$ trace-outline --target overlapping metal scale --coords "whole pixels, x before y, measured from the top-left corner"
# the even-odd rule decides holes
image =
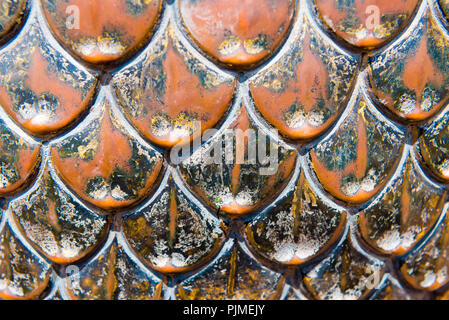
[[[89,0],[0,0],[0,299],[449,299],[449,216],[447,212],[449,174],[449,0]],[[275,163],[235,161],[250,158],[251,143],[261,148],[260,140],[268,151],[276,150]],[[237,140],[226,136],[231,131],[250,129],[260,134],[240,141],[244,146],[242,155]],[[173,150],[183,144],[187,157],[175,158]]]

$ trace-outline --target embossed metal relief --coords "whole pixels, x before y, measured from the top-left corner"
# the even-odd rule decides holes
[[[188,33],[198,44],[203,50],[217,60],[231,67],[248,67],[257,64],[271,55],[284,40],[294,16],[296,0],[279,0],[275,1],[265,0],[231,0],[227,1],[215,0],[186,0],[178,2],[180,14],[183,23]],[[271,17],[268,24],[266,17]]]
[[[112,62],[132,54],[145,43],[151,35],[158,21],[163,0],[129,0],[115,1],[106,6],[102,0],[90,1],[75,0],[73,1],[41,0],[44,12],[50,27],[58,39],[70,50],[85,61],[92,63],[99,63]],[[67,19],[67,13],[76,14],[71,21]]]
[[[449,299],[449,94],[449,0],[174,0],[0,0],[0,299],[94,300],[105,299],[156,300],[374,299],[378,300]]]

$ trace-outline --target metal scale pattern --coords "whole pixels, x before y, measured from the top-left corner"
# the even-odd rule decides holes
[[[449,216],[447,212],[449,178],[449,2],[445,0],[120,0],[0,0],[0,299],[449,299]],[[203,158],[229,130],[261,129],[279,154],[276,170],[267,176],[260,173],[266,164],[226,162],[236,154],[223,152],[220,163],[204,163]],[[185,143],[215,127],[218,131],[179,163],[172,162],[171,151],[176,144]],[[380,11],[379,22],[373,27],[366,22],[374,7]],[[79,21],[69,19],[77,12]]]

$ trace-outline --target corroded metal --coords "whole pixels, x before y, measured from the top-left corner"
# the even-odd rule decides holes
[[[51,157],[55,168],[65,182],[81,197],[93,204],[106,209],[118,208],[132,204],[142,198],[153,186],[162,168],[163,160],[161,154],[143,141],[137,139],[124,128],[117,114],[111,107],[111,102],[106,89],[99,97],[90,114],[85,120],[84,125],[77,128],[72,132],[51,144]],[[75,174],[81,170],[83,175]]]
[[[314,298],[321,299],[335,299],[339,300],[350,299],[360,299],[370,294],[377,282],[376,277],[382,275],[384,266],[383,262],[377,259],[367,256],[355,247],[349,233],[348,233],[332,252],[325,259],[310,270],[307,270],[304,280],[306,288],[310,291]]]
[[[431,229],[441,216],[446,198],[446,191],[442,188],[431,183],[422,176],[410,155],[406,155],[406,159],[399,173],[390,183],[378,201],[371,204],[360,214],[359,221],[362,237],[375,248],[385,254],[397,254],[401,255],[410,251]]]
[[[141,300],[160,299],[163,295],[162,291],[163,283],[151,273],[144,269],[135,257],[129,255],[124,247],[123,240],[120,242],[120,237],[111,232],[109,241],[105,245],[103,249],[90,261],[86,265],[79,274],[79,278],[75,281],[71,278],[66,278],[66,283],[68,291],[67,294],[71,299],[118,299]]]
[[[390,40],[407,25],[413,16],[415,10],[419,3],[419,0],[399,0],[395,1],[385,0],[370,0],[362,1],[354,0],[344,1],[322,0],[313,0],[322,22],[338,36],[352,45],[364,48],[371,48],[381,45]],[[376,18],[376,12],[380,14]]]
[[[164,23],[163,34],[131,65],[121,70],[114,76],[112,83],[118,98],[128,118],[145,137],[155,143],[163,146],[170,147],[182,142],[188,141],[193,134],[197,135],[214,126],[226,111],[232,98],[235,84],[232,77],[206,64],[190,52],[174,29],[173,22]]]
[[[336,124],[336,130],[328,136],[323,138],[317,145],[312,148],[309,155],[314,172],[325,189],[335,197],[350,203],[360,203],[372,198],[383,187],[395,170],[400,160],[404,144],[404,133],[396,126],[390,123],[379,114],[366,96],[361,88],[357,88],[353,95],[353,100],[348,103],[347,110],[348,114],[343,117],[342,121]]]
[[[275,140],[261,131],[257,132],[257,127],[242,104],[229,118],[232,122],[224,128],[231,131],[225,131],[194,152],[191,157],[183,161],[179,166],[186,182],[193,190],[216,210],[219,209],[224,213],[241,215],[255,210],[268,201],[281,190],[294,170],[297,151],[290,147]],[[271,154],[273,149],[277,154],[276,161],[273,172],[264,175],[261,170],[268,167],[255,160],[253,164],[249,161],[239,163],[239,158],[248,160],[251,150],[248,146],[259,146],[260,139],[265,139],[266,153]],[[240,138],[235,132],[252,132],[253,134]],[[209,161],[212,153],[218,155],[213,162]],[[238,151],[238,145],[244,146],[243,150]],[[257,147],[252,149],[258,152]]]
[[[14,125],[11,121],[8,121],[7,117],[4,113],[0,118],[0,147],[1,151],[0,156],[0,195],[4,195],[14,191],[18,191],[33,174],[39,166],[40,154],[40,143],[25,134],[20,134],[21,130]]]
[[[222,300],[235,299],[276,299],[280,298],[282,292],[282,288],[285,281],[283,276],[266,268],[249,255],[235,239],[230,239],[216,259],[205,269],[179,285],[177,289],[176,296],[183,300],[202,299]]]
[[[47,38],[43,29],[43,22],[38,18],[36,12],[32,11],[23,31],[10,43],[6,45],[0,54],[1,65],[0,70],[0,102],[3,108],[9,113],[12,118],[30,132],[36,135],[48,135],[60,130],[71,124],[88,108],[95,91],[97,79],[96,72],[92,73],[68,57],[52,43]]]
[[[159,272],[168,273],[180,273],[200,265],[212,257],[219,249],[223,240],[223,231],[220,227],[220,221],[216,218],[205,208],[200,204],[191,200],[191,196],[184,191],[178,186],[179,180],[174,178],[174,170],[169,170],[168,176],[162,181],[163,189],[156,192],[155,198],[131,215],[123,218],[123,231],[130,245],[148,265]]]
[[[449,299],[449,99],[449,0],[141,0],[0,0],[0,299],[294,299]]]
[[[326,38],[313,23],[311,18],[307,16],[304,8],[298,12],[298,21],[293,31],[292,43],[276,60],[254,76],[250,81],[251,95],[257,107],[265,118],[283,134],[293,139],[306,139],[315,137],[328,128],[335,120],[342,110],[357,74],[358,57],[342,50],[331,43],[330,39]]]
[[[288,265],[299,265],[312,259],[328,249],[343,233],[346,222],[346,212],[340,208],[331,206],[321,199],[308,183],[304,173],[300,173],[295,181],[295,187],[290,189],[287,195],[248,224],[246,228],[247,238],[251,246],[261,255],[277,263]]]
[[[189,35],[194,39],[203,50],[214,58],[232,67],[246,67],[254,65],[266,58],[275,50],[284,39],[289,30],[295,9],[295,0],[289,0],[230,0],[226,1],[216,0],[186,0],[179,2],[180,15]],[[265,19],[270,16],[269,24]]]
[[[411,120],[424,120],[436,113],[443,105],[447,98],[447,90],[449,83],[448,74],[447,52],[449,45],[448,31],[442,26],[431,9],[423,5],[413,24],[413,30],[401,37],[387,48],[370,56],[369,71],[369,77],[373,94],[378,101],[399,117]]]
[[[43,9],[49,25],[57,38],[70,50],[86,61],[93,63],[102,63],[114,61],[130,55],[142,46],[150,37],[159,18],[163,0],[120,0],[105,6],[103,0],[88,1],[78,0],[65,1],[51,0],[42,0]],[[68,13],[71,13],[71,20],[68,20]]]

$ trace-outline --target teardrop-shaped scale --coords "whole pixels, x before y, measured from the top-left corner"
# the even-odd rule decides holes
[[[66,287],[69,297],[76,300],[160,300],[163,296],[163,285],[162,280],[158,278],[144,267],[130,252],[125,243],[122,235],[114,232],[110,234],[109,239],[100,252],[84,265],[78,269],[79,271],[66,278]]]
[[[11,201],[9,208],[19,228],[23,234],[34,246],[37,250],[53,262],[64,264],[72,263],[84,257],[100,245],[106,237],[109,229],[109,223],[105,217],[92,211],[83,205],[62,186],[47,164],[46,164],[33,187],[20,197]]]
[[[446,191],[441,187],[434,184],[424,176],[410,153],[410,149],[406,149],[405,160],[400,166],[400,170],[378,198],[360,213],[359,224],[361,236],[370,246],[382,254],[393,255],[402,255],[408,252],[421,240],[425,237],[438,220],[442,212],[446,197]]]
[[[88,70],[62,52],[60,48],[55,41],[47,38],[48,34],[44,32],[43,27],[37,18],[38,12],[37,6],[33,6],[26,25],[16,38],[3,49],[0,54],[0,104],[17,123],[32,134],[42,136],[55,134],[77,120],[86,111],[95,93],[98,74]]]
[[[248,213],[259,208],[270,200],[284,188],[293,172],[296,164],[297,151],[279,140],[263,131],[253,120],[242,102],[237,109],[229,115],[225,126],[209,141],[194,151],[192,155],[180,163],[180,170],[185,180],[195,193],[216,210],[220,209],[224,214],[239,215]]]
[[[128,242],[139,257],[153,269],[163,273],[177,273],[189,271],[209,260],[217,253],[223,241],[223,232],[220,226],[220,221],[210,213],[184,189],[180,185],[181,181],[177,178],[174,169],[170,169],[161,183],[161,187],[151,199],[134,213],[123,218],[123,231]]]
[[[106,2],[102,0],[41,0],[45,16],[53,32],[60,41],[70,50],[85,61],[93,63],[104,63],[127,57],[141,47],[151,35],[158,20],[161,11],[163,0],[110,0]]]
[[[95,205],[105,209],[114,209],[128,206],[137,202],[153,187],[163,166],[163,158],[160,153],[137,136],[129,132],[125,127],[125,122],[112,107],[114,103],[108,87],[104,87],[100,93],[93,109],[83,123],[71,132],[52,143],[51,148],[52,161],[59,175],[81,198]]]
[[[286,36],[295,12],[295,0],[184,0],[178,2],[180,15],[188,33],[205,52],[221,62],[231,67],[250,67],[269,57],[283,41]]]
[[[321,19],[322,23],[339,37],[352,45],[363,48],[370,48],[379,46],[389,41],[402,30],[407,26],[420,2],[419,0],[353,0],[346,1],[325,0],[313,0],[317,13]]]
[[[322,253],[335,243],[345,230],[346,220],[346,212],[336,206],[331,206],[328,201],[324,201],[311,187],[302,172],[287,187],[288,191],[249,223],[246,227],[246,233],[249,244],[258,254],[278,264],[291,265],[297,265],[309,261]]]
[[[275,300],[280,298],[285,283],[285,279],[282,275],[271,270],[263,266],[249,254],[248,250],[235,240],[231,238],[224,246],[222,250],[212,263],[191,277],[185,280],[178,285],[176,293],[177,297],[183,300]]]
[[[284,135],[292,139],[312,139],[330,127],[344,108],[346,102],[350,95],[356,76],[359,57],[345,51],[334,44],[319,30],[308,16],[303,16],[301,11],[293,32],[295,36],[290,46],[252,78],[249,82],[250,92],[258,109],[264,117],[269,122]]]
[[[419,121],[427,119],[436,113],[447,101],[449,85],[449,57],[446,53],[449,49],[449,34],[427,6],[426,1],[424,1],[410,30],[382,51],[372,54],[369,58],[369,66],[368,71],[371,90],[378,103],[383,105],[392,113],[401,119],[411,121]]]
[[[227,110],[234,92],[235,81],[231,76],[197,58],[183,42],[173,23],[171,21],[160,26],[161,32],[150,46],[133,63],[114,74],[111,84],[128,119],[146,139],[165,147],[171,147],[177,144],[188,143],[193,135],[198,135],[215,125]]]
[[[324,188],[335,197],[346,202],[357,203],[365,202],[379,192],[394,172],[400,160],[404,144],[404,133],[397,127],[378,112],[361,89],[357,88],[348,106],[349,110],[345,118],[337,124],[337,129],[312,148],[309,154],[313,170]]]

